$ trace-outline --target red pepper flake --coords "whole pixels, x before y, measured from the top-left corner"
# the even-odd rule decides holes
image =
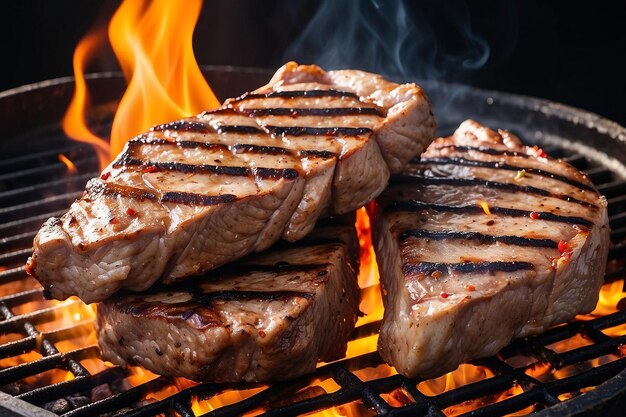
[[[442,292],[440,295],[441,297],[445,299],[449,297],[449,294],[445,292]]]
[[[134,216],[138,213],[136,211],[131,208],[128,208],[126,211],[126,213],[130,216]]]
[[[109,222],[111,224],[116,224],[117,222],[117,221],[116,217],[112,217]]]
[[[568,251],[571,251],[571,248],[568,242],[561,240],[560,240],[558,244],[558,249],[561,254],[563,254]]]
[[[264,338],[266,335],[267,334],[263,331],[265,330],[259,330],[258,333],[260,337]]]
[[[100,178],[103,180],[107,180],[110,176],[111,175],[110,172],[105,172],[107,173],[103,173]]]
[[[436,279],[440,277],[442,274],[442,272],[438,270],[436,270],[431,273],[431,276]]]
[[[530,149],[533,151],[534,155],[540,158],[547,158],[548,156],[546,152],[541,148],[537,146],[534,146]]]
[[[476,289],[474,285],[470,283],[469,282],[466,286],[466,289],[469,291],[475,291]]]
[[[533,212],[530,213],[530,218],[534,220],[536,220],[540,218],[540,217],[539,213],[533,211]]]
[[[157,166],[151,165],[144,168],[143,167],[143,172],[149,173],[153,173],[158,171],[159,170]]]

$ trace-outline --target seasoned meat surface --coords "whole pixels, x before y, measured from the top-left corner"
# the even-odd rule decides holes
[[[288,379],[313,371],[318,360],[330,361],[342,357],[357,317],[359,298],[357,281],[358,263],[358,240],[353,226],[333,226],[316,229],[311,236],[293,244],[279,244],[278,248],[254,255],[212,272],[207,277],[198,277],[170,287],[153,289],[144,294],[120,293],[97,306],[97,323],[99,342],[105,357],[120,365],[137,364],[161,375],[180,376],[200,381],[232,382],[239,381],[268,381]]]
[[[495,132],[469,119],[452,136],[435,140],[421,157],[414,160],[401,174],[392,176],[389,187],[380,197],[374,215],[374,239],[384,292],[385,311],[379,338],[379,350],[383,358],[401,373],[410,376],[433,377],[454,369],[463,361],[495,354],[514,338],[539,333],[578,314],[591,311],[596,304],[608,254],[609,234],[606,202],[584,175],[564,161],[551,159],[540,148],[523,146],[515,136],[505,131]]]
[[[373,74],[350,70],[326,72],[315,66],[300,66],[290,62],[279,70],[270,83],[254,92],[226,101],[221,108],[187,119],[155,127],[130,141],[114,162],[88,184],[84,194],[63,217],[48,220],[35,238],[33,254],[26,269],[43,284],[49,296],[60,299],[76,294],[86,302],[102,301],[120,288],[141,292],[159,280],[169,283],[203,273],[248,254],[266,249],[280,238],[295,241],[305,236],[321,216],[351,212],[380,193],[386,186],[390,170],[395,173],[417,152],[422,151],[431,141],[435,125],[429,102],[421,89],[414,84],[398,85]]]

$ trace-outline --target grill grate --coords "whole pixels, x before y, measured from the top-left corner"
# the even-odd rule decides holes
[[[36,144],[43,150],[27,155],[5,152],[0,163],[0,390],[18,399],[68,417],[103,415],[111,416],[194,415],[193,401],[219,398],[223,392],[241,393],[239,401],[224,400],[227,404],[208,412],[209,416],[234,416],[255,412],[268,416],[291,416],[356,402],[356,410],[367,415],[408,416],[443,416],[458,411],[463,404],[472,400],[479,408],[463,411],[468,416],[494,416],[526,410],[530,412],[558,404],[600,384],[626,369],[626,311],[619,311],[600,317],[574,321],[537,336],[515,341],[497,356],[463,366],[489,371],[488,377],[479,381],[471,381],[435,394],[424,387],[425,381],[392,374],[375,352],[321,366],[315,373],[295,380],[264,386],[256,384],[199,384],[159,377],[140,383],[130,383],[136,368],[122,368],[101,362],[93,334],[92,320],[75,312],[87,310],[77,299],[61,302],[44,300],[41,287],[25,273],[23,265],[29,255],[33,236],[42,222],[49,217],[61,214],[81,192],[87,179],[97,175],[95,154],[89,147],[71,142],[57,132]],[[595,165],[582,155],[554,147],[545,149],[549,154],[563,158],[586,172],[608,199],[614,246],[610,251],[606,286],[625,277],[626,244],[620,243],[626,236],[626,184],[605,167]],[[380,321],[358,327],[353,338],[375,337]],[[32,376],[51,372],[66,373],[63,379],[31,385]],[[65,165],[57,159],[60,152],[69,157],[78,168],[78,173],[70,176]],[[558,348],[572,339],[582,339],[585,343],[572,349]],[[67,342],[74,339],[89,341],[69,349]],[[59,323],[59,318],[78,315],[76,319]],[[605,332],[621,326],[621,332]],[[534,372],[541,367],[548,369],[545,373]],[[90,369],[87,363],[99,365]]]

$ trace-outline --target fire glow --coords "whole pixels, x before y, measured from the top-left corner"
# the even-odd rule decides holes
[[[137,1],[125,0],[115,13],[108,27],[108,38],[122,69],[128,85],[114,117],[109,142],[93,133],[87,125],[89,97],[84,76],[84,68],[104,41],[103,36],[97,31],[86,36],[77,46],[74,56],[74,69],[76,81],[76,91],[63,121],[64,132],[74,139],[92,144],[98,152],[101,170],[121,151],[125,143],[133,137],[148,130],[154,125],[189,116],[218,107],[219,103],[203,76],[193,53],[193,33],[202,5],[202,0],[195,0],[182,3],[163,0],[148,1],[144,0]]]
[[[192,115],[215,107],[219,104],[202,75],[193,55],[192,34],[203,3],[196,0],[183,3],[158,0],[152,2],[126,0],[119,8],[109,25],[108,38],[122,67],[128,86],[114,119],[110,143],[94,134],[87,126],[89,102],[84,73],[85,64],[105,39],[101,34],[90,34],[78,45],[74,57],[76,92],[63,124],[68,135],[94,145],[102,168],[120,151],[127,140],[157,124]],[[361,263],[359,276],[362,298],[359,309],[365,314],[357,322],[357,336],[349,343],[346,358],[357,358],[376,351],[378,334],[360,334],[361,330],[380,321],[383,313],[378,267],[371,240],[370,219],[362,208],[357,214],[356,224],[361,248]],[[57,317],[37,327],[39,331],[50,332],[65,328],[74,329],[72,336],[55,344],[59,352],[70,352],[76,349],[96,345],[96,336],[93,328],[94,308],[74,299],[62,302],[45,300],[26,304],[15,313],[24,314],[46,308],[58,308]],[[434,396],[471,383],[494,377],[494,373],[485,367],[466,364],[454,371],[438,378],[417,383],[417,387],[424,395]],[[191,408],[195,414],[199,415],[253,396],[265,388],[261,386],[242,390],[225,390],[207,399],[192,397]],[[622,291],[624,282],[620,280],[603,286],[596,311],[576,318],[583,321],[615,312],[617,304],[625,295]],[[501,401],[524,391],[518,384],[498,394],[445,409],[446,416],[459,415],[484,405]],[[338,391],[341,387],[331,377],[316,379],[292,396],[291,402]],[[164,400],[197,383],[179,378],[146,395],[143,401],[151,402]],[[356,400],[315,414],[330,417],[374,414]],[[74,379],[72,372],[53,370],[24,381],[34,387]],[[567,377],[569,370],[554,370],[546,363],[534,362],[523,365],[526,373],[538,379],[548,375],[558,378]],[[397,372],[385,364],[374,367],[365,367],[352,371],[363,381],[387,377]],[[138,367],[129,367],[126,380],[127,389],[158,379],[157,375]],[[388,403],[398,407],[415,402],[410,394],[401,388],[380,394]],[[0,360],[0,369],[41,359],[41,355],[31,352]],[[10,286],[0,286],[0,294],[12,294],[39,287],[32,277]],[[582,335],[549,347],[558,352],[572,350],[588,343]],[[80,361],[92,374],[114,366],[94,356]],[[626,335],[626,325],[604,330],[608,336]],[[0,344],[18,340],[16,335],[0,335]],[[260,404],[253,414],[261,413],[268,407],[282,406],[278,404]],[[593,359],[589,366],[598,366],[602,359]],[[485,214],[490,214],[485,202]]]

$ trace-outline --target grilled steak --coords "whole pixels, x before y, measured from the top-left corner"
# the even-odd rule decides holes
[[[184,377],[201,381],[264,381],[288,379],[314,370],[318,360],[331,361],[345,355],[347,341],[356,321],[359,299],[357,280],[358,262],[358,240],[353,226],[331,226],[318,228],[308,237],[296,243],[283,245],[226,266],[211,273],[167,288],[153,289],[143,294],[119,293],[97,306],[97,322],[99,341],[105,357],[118,364],[138,364],[158,374]]]
[[[495,354],[514,338],[539,333],[578,314],[591,311],[596,304],[608,253],[609,235],[606,202],[584,175],[565,162],[548,158],[541,149],[522,146],[518,139],[506,131],[495,132],[473,121],[465,121],[451,137],[438,139],[399,175],[392,176],[389,189],[384,192],[375,211],[374,238],[384,291],[385,310],[378,345],[382,357],[404,375],[430,377],[453,370],[463,361]]]
[[[43,284],[49,296],[60,299],[76,294],[86,302],[101,301],[122,287],[141,292],[161,278],[164,283],[170,283],[205,272],[252,252],[266,249],[281,237],[294,241],[306,236],[320,216],[351,212],[380,193],[387,184],[389,170],[396,172],[415,154],[427,146],[434,132],[434,121],[429,102],[421,89],[413,84],[397,85],[376,75],[351,70],[326,72],[315,66],[299,66],[291,62],[279,70],[269,84],[252,93],[226,101],[220,109],[183,120],[155,127],[129,142],[124,150],[100,177],[90,181],[84,194],[62,218],[49,218],[35,238],[33,254],[26,269]]]

